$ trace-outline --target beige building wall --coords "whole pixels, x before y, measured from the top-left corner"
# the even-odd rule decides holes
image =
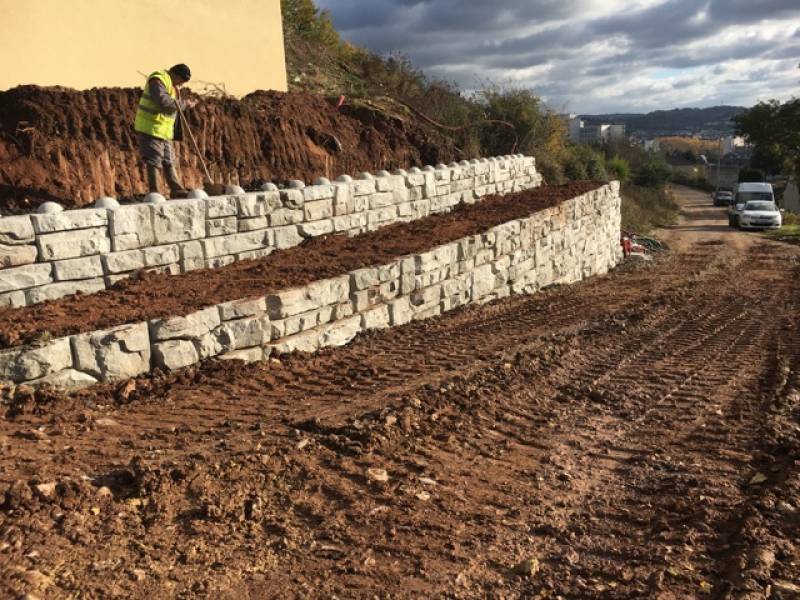
[[[0,91],[22,84],[59,85],[80,89],[96,87],[141,86],[147,73],[182,62],[191,67],[193,78],[188,87],[198,91],[206,84],[221,86],[230,94],[241,96],[258,89],[287,90],[280,0],[0,0]]]

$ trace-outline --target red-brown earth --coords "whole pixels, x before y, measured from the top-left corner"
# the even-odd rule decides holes
[[[199,96],[200,103],[186,114],[215,182],[256,186],[265,181],[284,182],[295,178],[309,183],[318,177],[441,163],[464,158],[448,139],[434,129],[412,119],[399,118],[362,106],[345,105],[337,110],[336,102],[308,93],[287,93],[259,91],[240,99]],[[140,91],[132,88],[97,88],[83,92],[61,87],[46,88],[28,85],[0,92],[0,214],[30,212],[43,201],[54,200],[69,208],[86,206],[102,195],[126,199],[146,192],[147,185],[138,155],[132,125]],[[176,144],[185,186],[202,188],[203,170],[188,140]]]

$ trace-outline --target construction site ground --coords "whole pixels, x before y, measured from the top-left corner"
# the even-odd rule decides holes
[[[361,336],[347,347],[262,364],[218,363],[59,397],[44,393],[16,398],[0,422],[0,493],[6,492],[0,515],[0,596],[70,597],[347,598],[796,598],[800,578],[800,249],[727,228],[723,209],[712,208],[708,195],[677,187],[684,219],[662,235],[672,250],[653,261],[628,261],[608,276],[454,312],[440,318]]]

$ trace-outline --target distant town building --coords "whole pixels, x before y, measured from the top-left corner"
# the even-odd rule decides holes
[[[588,123],[584,121],[577,115],[571,113],[559,115],[564,123],[571,141],[578,143],[600,143],[612,140],[625,138],[625,125],[619,124],[602,124]]]
[[[569,139],[574,142],[579,142],[580,140],[581,130],[583,126],[583,122],[578,115],[570,113],[568,114],[563,114],[559,115],[563,122],[567,130]]]
[[[732,154],[736,153],[737,149],[744,148],[746,144],[744,138],[739,136],[729,136],[731,135],[722,137],[722,149],[723,155]]]
[[[660,141],[657,137],[652,139],[644,140],[643,145],[644,150],[650,152],[660,152]]]
[[[607,131],[608,135],[608,139],[612,140],[625,138],[626,134],[626,126],[623,124],[610,124]]]

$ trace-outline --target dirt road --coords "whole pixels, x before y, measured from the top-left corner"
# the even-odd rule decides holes
[[[678,189],[686,219],[665,235],[676,250],[651,264],[627,264],[606,277],[458,312],[435,320],[363,336],[347,347],[267,365],[211,364],[179,374],[58,398],[16,396],[0,426],[0,485],[8,487],[0,515],[0,596],[32,593],[39,597],[380,598],[796,598],[800,579],[800,256],[799,249],[727,230],[722,209],[713,209],[704,194]]]

